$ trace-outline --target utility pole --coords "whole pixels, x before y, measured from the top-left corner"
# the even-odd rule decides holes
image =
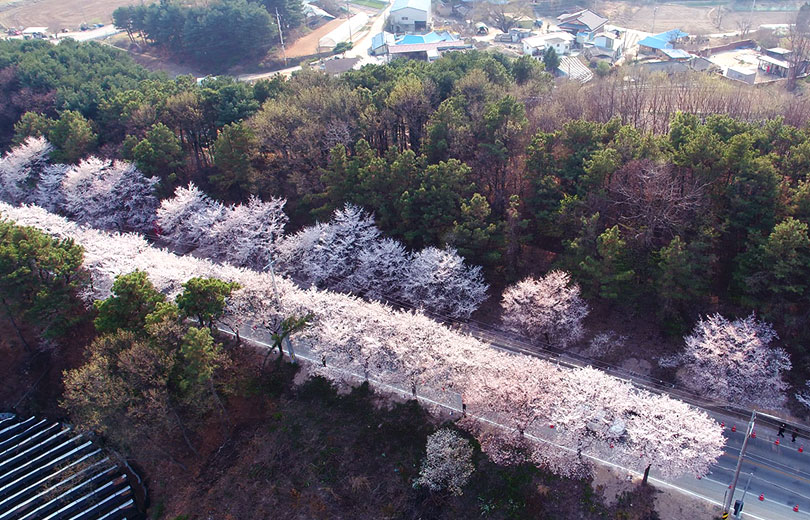
[[[279,313],[281,310],[281,302],[278,291],[273,267],[274,263],[274,260],[270,260],[270,261],[265,267],[265,271],[269,268],[271,275],[272,282],[274,294],[277,304],[279,308]],[[284,336],[284,341],[286,342],[289,355],[292,362],[295,363],[296,361],[295,355],[291,341],[288,336]],[[279,331],[283,334],[283,330]]]
[[[743,34],[743,37],[747,37],[748,32],[752,31],[753,25],[753,17],[755,8],[756,0],[752,0],[751,10],[749,16],[748,24],[748,28],[745,34]]]
[[[653,14],[652,27],[651,32],[654,33],[655,31],[655,25],[656,17],[658,6],[655,6],[653,10]]]
[[[740,452],[731,486],[729,491],[726,495],[723,506],[722,519],[726,520],[729,516],[729,511],[738,480],[744,456],[748,441],[753,431],[756,417],[756,411],[753,411]]]
[[[279,29],[279,33],[280,41],[282,47],[285,66],[286,67],[288,63],[287,62],[286,50],[285,48],[282,29],[280,21],[280,17],[277,6],[275,9],[277,20],[277,24]],[[272,269],[272,264],[271,267]]]
[[[346,0],[347,17],[347,21],[349,29],[349,43],[353,46],[352,35],[351,18],[351,14],[349,6],[349,0]]]

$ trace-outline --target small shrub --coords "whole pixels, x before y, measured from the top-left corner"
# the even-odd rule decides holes
[[[451,430],[447,429],[441,429],[428,437],[426,458],[423,460],[419,478],[415,480],[414,486],[425,486],[434,491],[448,490],[452,494],[461,495],[463,487],[476,469],[472,462],[473,449],[470,443]]]

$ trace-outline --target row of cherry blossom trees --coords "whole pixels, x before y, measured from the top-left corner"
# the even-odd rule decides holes
[[[424,309],[437,314],[454,318],[468,318],[485,299],[488,285],[484,282],[480,267],[467,265],[453,248],[441,249],[430,247],[411,254],[399,241],[381,236],[372,216],[357,206],[349,204],[335,211],[330,221],[313,225],[287,236],[282,233],[288,218],[283,213],[284,200],[275,199],[265,203],[253,197],[246,205],[225,206],[211,199],[191,183],[187,188],[178,187],[173,198],[163,200],[158,211],[157,223],[162,237],[174,246],[186,251],[192,248],[205,257],[257,270],[265,269],[270,262],[277,258],[280,270],[300,283]]]
[[[311,288],[305,291],[284,277],[278,280],[278,301],[274,296],[268,274],[188,256],[178,256],[149,245],[142,237],[131,234],[112,234],[81,227],[36,207],[0,205],[0,213],[22,225],[32,225],[56,236],[72,238],[85,248],[85,265],[93,278],[92,298],[107,297],[114,277],[137,269],[146,271],[157,288],[170,296],[177,295],[190,277],[214,277],[239,283],[242,288],[229,298],[224,321],[248,334],[258,334],[261,327],[291,316],[310,316],[309,324],[294,339],[317,356],[310,368],[333,379],[365,378],[381,389],[399,388],[417,395],[431,391],[435,402],[450,403],[460,395],[468,414],[461,424],[478,436],[484,450],[499,463],[535,461],[564,474],[578,475],[588,467],[587,456],[605,459],[640,470],[652,463],[663,475],[704,474],[721,453],[723,439],[720,426],[703,412],[665,396],[656,395],[593,369],[569,370],[540,359],[500,351],[472,337],[454,331],[420,313],[395,310],[382,303],[364,301],[354,296]]]
[[[479,266],[468,266],[454,248],[439,249],[431,246],[410,254],[400,242],[389,238],[383,238],[371,215],[354,205],[346,204],[343,208],[336,211],[329,222],[307,227],[285,239],[279,247],[279,263],[284,272],[314,286],[423,309],[443,317],[468,318],[486,298],[487,287]]]
[[[146,177],[129,163],[91,157],[73,166],[49,163],[52,146],[43,138],[30,138],[0,159],[0,198],[14,204],[35,204],[63,214],[77,222],[104,229],[149,231],[157,221],[163,238],[177,250],[188,251],[216,260],[260,271],[277,256],[282,272],[305,284],[392,302],[408,307],[419,308],[450,318],[467,318],[485,298],[487,289],[478,267],[468,267],[454,250],[430,248],[411,254],[397,241],[382,237],[371,215],[350,204],[335,212],[332,219],[284,237],[283,230],[288,220],[283,210],[286,201],[278,198],[265,202],[253,197],[246,203],[227,206],[211,199],[193,184],[176,189],[175,196],[158,204],[153,192],[155,179]],[[771,326],[752,317],[730,321],[717,314],[700,321],[686,341],[686,349],[675,362],[684,366],[679,379],[689,388],[711,399],[775,409],[784,404],[787,385],[782,376],[792,367],[786,351],[771,345],[776,336]],[[528,278],[506,289],[502,297],[503,320],[506,327],[535,341],[540,340],[564,347],[579,340],[583,334],[582,322],[588,311],[578,288],[565,272],[553,271],[538,279]],[[797,399],[802,403],[806,392],[798,392]]]
[[[271,261],[289,219],[283,210],[286,200],[275,198],[265,202],[252,195],[246,203],[226,205],[210,198],[192,183],[185,187],[177,187],[174,197],[162,200],[157,212],[157,224],[161,237],[178,250],[187,252],[193,249],[199,254],[217,261],[227,262],[252,269],[261,270]]]

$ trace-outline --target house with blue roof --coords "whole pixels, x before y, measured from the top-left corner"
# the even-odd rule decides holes
[[[444,42],[453,41],[458,41],[459,38],[447,31],[443,31],[437,32],[433,31],[423,35],[408,34],[396,41],[396,45],[403,45]]]
[[[391,33],[383,31],[373,36],[370,50],[370,54],[374,56],[382,55],[386,53],[389,45],[395,45],[395,35]]]
[[[674,44],[683,39],[688,37],[689,35],[679,29],[675,29],[646,37],[638,42],[640,54],[655,55],[672,59],[678,59],[688,57],[682,55],[686,52],[670,52],[675,49]]]
[[[395,0],[391,8],[389,16],[389,25],[393,32],[398,33],[418,33],[427,31],[432,25],[431,0]]]

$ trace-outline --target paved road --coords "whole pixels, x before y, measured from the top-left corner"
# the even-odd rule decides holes
[[[374,18],[368,31],[364,33],[358,33],[357,37],[353,38],[353,47],[345,53],[346,58],[357,57],[361,58],[360,62],[362,65],[374,63],[381,63],[381,59],[369,55],[369,51],[371,47],[372,38],[383,30],[385,22],[392,5],[390,2],[384,10],[383,10]]]
[[[757,437],[749,440],[734,499],[743,499],[745,503],[743,518],[770,520],[793,519],[810,519],[810,452],[799,453],[798,449],[807,439],[798,439],[796,443],[791,443],[789,434],[776,445],[776,431],[769,428],[755,428]],[[745,425],[738,424],[737,432],[731,432],[731,423],[726,423],[725,435],[727,442],[724,453],[708,475],[699,480],[691,477],[682,477],[671,483],[681,488],[711,501],[722,502],[732,480],[740,449],[745,433]],[[721,422],[725,419],[721,416],[713,415]],[[799,512],[794,512],[793,507],[799,505]],[[759,500],[761,494],[764,500]]]
[[[382,31],[388,13],[391,7],[390,3],[386,9],[380,12],[373,20],[370,30],[357,33],[353,38],[353,48],[344,54],[346,58],[361,57],[360,66],[373,63],[383,63],[382,59],[371,56],[368,54],[373,36]],[[273,77],[279,74],[289,77],[294,72],[302,69],[301,65],[270,72],[256,73],[248,73],[237,76],[237,80],[250,82]]]

